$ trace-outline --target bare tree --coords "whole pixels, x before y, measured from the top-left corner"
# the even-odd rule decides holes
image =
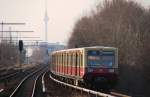
[[[150,22],[149,24],[150,18],[150,10],[146,9],[137,3],[133,1],[127,0],[105,0],[103,4],[104,5],[98,4],[96,12],[92,15],[87,17],[87,16],[82,17],[75,25],[72,34],[68,43],[68,47],[70,48],[77,47],[82,47],[99,45],[108,46],[114,46],[118,48],[119,50],[119,61],[120,79],[118,89],[119,89],[127,93],[132,94],[140,93],[144,95],[145,96],[150,95],[150,94],[148,94],[150,90],[149,85],[146,81],[149,82],[150,80],[150,72],[149,74],[150,68],[149,62],[150,56],[150,46],[148,45],[150,40]],[[144,83],[147,88],[148,92],[146,93],[145,94]],[[126,87],[129,86],[130,84],[130,87]]]
[[[1,68],[3,68],[7,69],[8,68],[9,70],[9,67],[12,67],[16,65],[17,63],[18,57],[17,57],[19,53],[18,54],[18,50],[17,46],[16,46],[13,44],[7,43],[9,42],[3,42],[5,43],[0,43],[0,64]]]

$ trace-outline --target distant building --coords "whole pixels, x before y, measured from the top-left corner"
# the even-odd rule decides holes
[[[25,61],[24,62],[25,64],[29,64],[30,62],[33,63],[37,63],[35,62],[40,63],[47,63],[49,61],[50,57],[49,56],[51,52],[64,49],[66,48],[66,46],[58,43],[59,42],[55,43],[50,43],[44,42],[41,42],[37,43],[32,43],[25,46],[26,50],[27,50],[26,57]],[[39,54],[39,50],[40,52],[42,54]],[[34,53],[35,50],[36,53]]]
[[[39,47],[47,48],[48,49],[48,53],[51,53],[53,51],[62,50],[66,48],[66,46],[58,43],[59,42],[55,43],[49,43],[43,42],[39,44]]]

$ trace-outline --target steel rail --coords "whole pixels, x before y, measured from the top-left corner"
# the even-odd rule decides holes
[[[41,72],[36,78],[34,82],[34,84],[32,92],[31,97],[33,97],[35,92],[35,88],[37,81],[41,74]],[[42,71],[42,73],[43,73],[43,72]]]
[[[33,88],[32,94],[31,97],[34,97],[34,94],[35,94],[35,87],[36,87],[37,81],[40,77],[42,75],[42,79],[44,74],[46,74],[47,71],[45,71],[44,73],[43,72],[41,73],[36,78],[34,83],[34,87]],[[43,75],[42,74],[43,73]]]
[[[44,78],[47,72],[45,72],[42,76],[42,87],[43,85],[42,90],[44,94],[46,91],[45,85]]]
[[[11,94],[9,97],[13,97],[18,90],[21,85],[22,85],[25,80],[26,80],[31,76],[38,72],[42,69],[43,69],[43,67],[39,69],[32,73],[28,75],[24,78],[23,77],[23,81],[22,79],[21,82],[19,84]]]
[[[0,89],[0,93],[4,91],[4,89]]]
[[[127,95],[126,95],[115,92],[111,92],[111,94],[116,96],[123,97],[132,97]]]
[[[3,77],[0,77],[0,80],[3,80],[13,76],[21,72],[19,71],[18,70],[17,72],[7,75]]]

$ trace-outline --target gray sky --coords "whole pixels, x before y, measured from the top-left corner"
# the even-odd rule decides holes
[[[72,31],[74,24],[81,16],[86,15],[92,10],[97,3],[102,1],[104,0],[47,0],[48,12],[49,17],[48,34],[48,41],[51,42],[55,42],[66,43]],[[25,22],[26,24],[25,26],[21,26],[17,27],[16,26],[12,26],[12,30],[33,30],[36,32],[29,34],[30,33],[23,34],[22,32],[21,36],[38,36],[42,37],[39,39],[44,39],[44,23],[43,21],[45,9],[45,0],[0,0],[0,21],[9,22]],[[135,0],[137,1],[143,5],[147,7],[150,5],[150,1],[148,0]],[[8,29],[9,26],[5,26],[4,30]]]

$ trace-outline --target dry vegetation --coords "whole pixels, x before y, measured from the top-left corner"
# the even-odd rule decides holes
[[[80,91],[78,91],[69,87],[65,86],[61,84],[59,84],[55,82],[51,79],[49,77],[49,73],[47,73],[45,77],[46,91],[46,97],[92,97],[86,93],[84,93]]]
[[[42,48],[35,48],[33,51],[31,58],[32,63],[37,64],[47,64],[49,60],[49,58],[48,54],[47,49],[40,47]]]
[[[100,3],[97,7],[97,10],[93,12],[91,16],[85,16],[78,20],[75,26],[69,41],[68,44],[68,48],[80,47],[93,46],[101,45],[102,46],[113,46],[118,48],[119,50],[119,67],[120,79],[118,85],[115,89],[119,90],[124,93],[128,93],[130,95],[134,95],[134,97],[138,96],[141,97],[146,97],[150,96],[150,83],[149,85],[150,79],[150,47],[149,43],[150,39],[150,9],[145,8],[133,1],[127,0],[105,0],[102,6]]]
[[[18,57],[19,59],[18,55],[19,57],[19,52],[17,46],[16,46],[13,44],[7,42],[3,42],[1,43],[0,44],[0,69],[9,69],[9,67],[12,67],[16,65],[17,64],[17,60],[19,60]]]

